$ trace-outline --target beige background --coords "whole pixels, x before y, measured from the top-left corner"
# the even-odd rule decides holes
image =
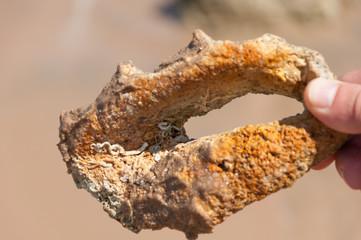
[[[186,26],[162,13],[160,8],[171,1],[163,0],[118,0],[62,0],[56,1],[34,0],[0,0],[0,182],[0,239],[89,239],[184,239],[183,233],[167,229],[156,231],[145,230],[135,235],[107,216],[100,204],[85,191],[76,189],[71,176],[66,173],[66,167],[56,146],[58,139],[59,112],[88,104],[95,99],[115,71],[117,63],[131,59],[134,64],[146,71],[151,71],[162,61],[187,45],[191,38],[191,32],[197,25]],[[216,226],[214,234],[200,235],[200,239],[321,239],[336,240],[340,239],[361,240],[361,192],[349,190],[332,166],[323,171],[312,171],[296,183],[293,188],[284,190],[250,206],[230,217],[223,224]],[[215,39],[243,40],[260,36],[267,31],[277,34],[296,44],[316,49],[324,55],[333,71],[338,75],[361,66],[361,8],[353,8],[344,13],[339,21],[331,23],[289,27],[223,29],[216,31],[205,29]],[[186,127],[190,136],[197,137],[219,132],[247,124],[274,120],[302,111],[302,104],[280,97],[251,96],[234,101],[223,108],[201,118],[191,119]]]

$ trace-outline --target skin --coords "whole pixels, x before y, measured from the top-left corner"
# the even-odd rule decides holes
[[[337,153],[323,161],[313,168],[319,170],[325,168],[334,162],[337,170],[340,175],[351,188],[361,190],[361,69],[353,71],[346,73],[337,80],[333,81],[322,79],[316,79],[307,85],[304,95],[304,99],[307,107],[318,119],[331,128],[341,132],[353,134],[353,136]]]

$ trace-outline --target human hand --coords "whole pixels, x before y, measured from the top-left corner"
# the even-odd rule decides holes
[[[356,189],[361,189],[361,69],[344,74],[339,80],[332,81],[323,79],[316,79],[308,84],[305,90],[304,99],[306,105],[312,114],[326,125],[338,131],[355,135],[336,153],[312,168],[317,170],[325,168],[335,160],[337,170],[340,175],[351,188]]]

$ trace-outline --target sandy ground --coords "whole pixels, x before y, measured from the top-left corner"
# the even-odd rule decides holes
[[[107,216],[100,204],[85,191],[76,189],[71,176],[66,173],[66,167],[56,146],[58,139],[59,112],[88,104],[92,102],[115,71],[117,63],[131,59],[134,64],[146,71],[151,71],[164,59],[174,54],[190,41],[192,29],[197,26],[185,26],[161,13],[161,7],[170,1],[162,0],[141,1],[89,0],[68,0],[56,1],[34,0],[17,0],[13,1],[0,1],[0,140],[1,185],[0,206],[0,239],[141,239],[184,239],[183,233],[167,229],[160,231],[144,231],[135,235]],[[250,206],[230,217],[222,224],[216,227],[213,234],[201,235],[199,239],[321,239],[336,240],[340,239],[361,240],[361,196],[359,191],[353,191],[346,186],[332,166],[323,171],[311,171],[291,188],[284,190]],[[345,13],[340,21],[329,24],[266,29],[262,28],[235,30],[212,31],[205,29],[213,38],[220,39],[243,40],[259,36],[266,32],[278,34],[294,44],[306,46],[320,51],[328,61],[331,68],[338,75],[361,66],[361,10],[356,8]],[[201,118],[191,119],[186,127],[190,136],[197,137],[219,132],[247,124],[271,121],[302,111],[302,104],[280,97],[251,96],[234,101],[223,108]]]

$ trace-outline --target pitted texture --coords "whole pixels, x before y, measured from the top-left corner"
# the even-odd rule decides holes
[[[267,34],[257,39],[240,43],[228,41],[215,41],[197,29],[190,44],[173,57],[163,63],[152,73],[144,73],[129,62],[119,65],[117,71],[98,97],[91,105],[61,114],[60,139],[59,147],[68,168],[79,188],[84,188],[100,201],[107,212],[124,226],[135,232],[145,229],[159,229],[166,227],[183,231],[189,239],[195,239],[199,233],[211,233],[215,225],[247,205],[283,188],[291,186],[295,181],[321,160],[332,154],[347,140],[348,136],[329,129],[312,116],[307,110],[302,114],[272,123],[240,128],[228,132],[193,140],[186,135],[183,125],[190,117],[203,115],[212,110],[221,107],[233,99],[249,93],[280,94],[302,101],[303,91],[308,82],[317,77],[335,79],[321,55],[309,49],[290,45],[277,36]]]

